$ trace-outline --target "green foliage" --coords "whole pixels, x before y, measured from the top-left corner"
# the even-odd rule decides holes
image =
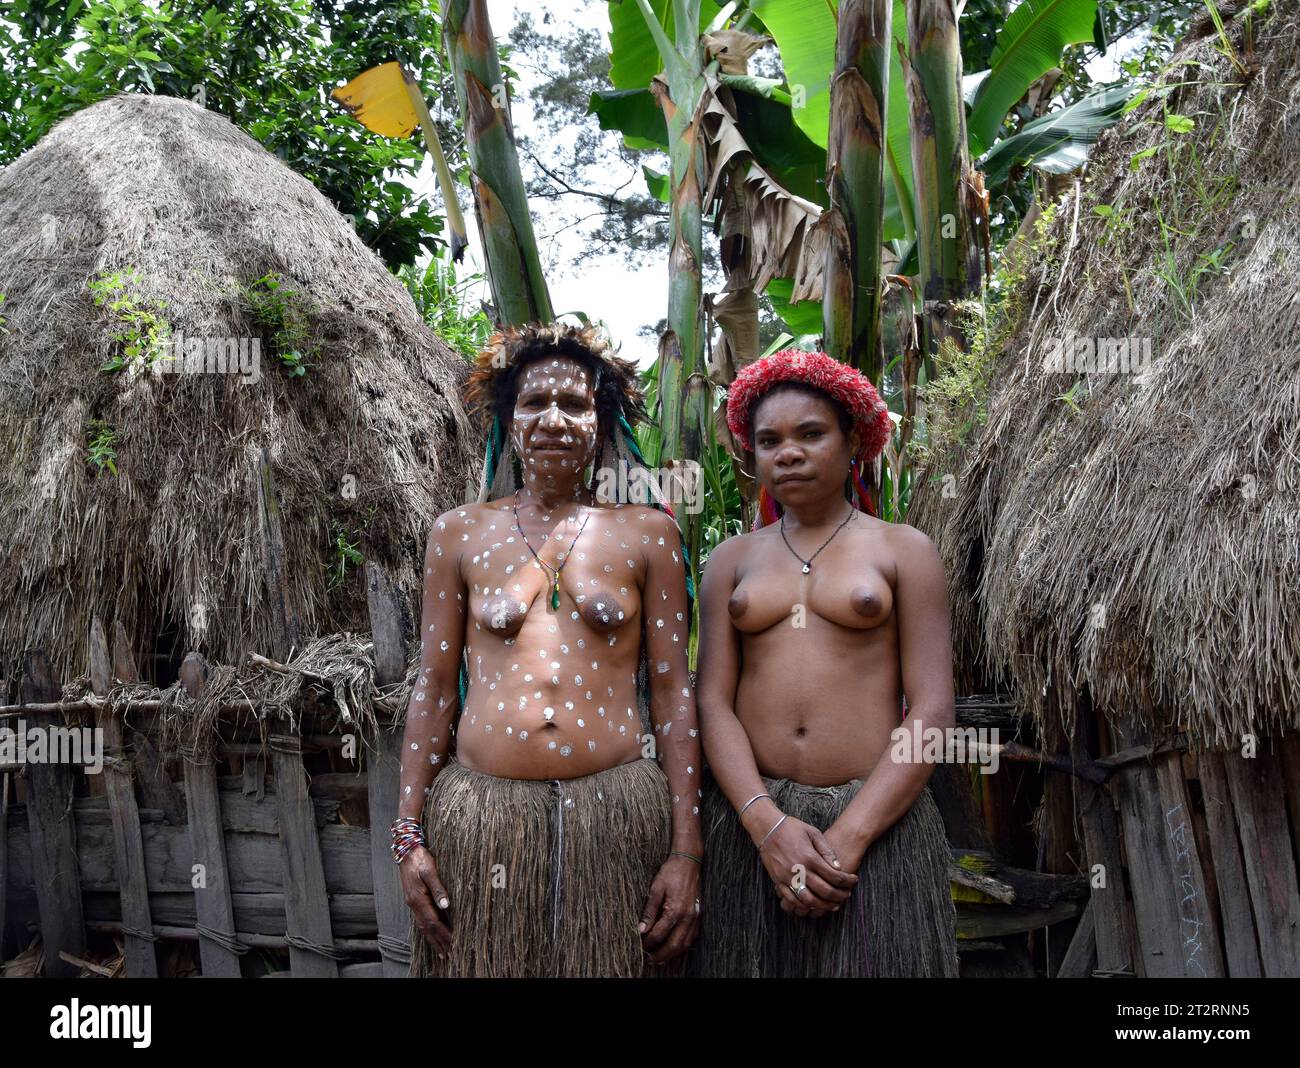
[[[483,347],[493,330],[493,323],[480,304],[474,308],[465,291],[483,280],[483,275],[478,272],[458,281],[456,266],[446,256],[435,256],[423,270],[412,266],[402,268],[398,273],[425,321],[445,343],[467,360],[471,360]]]
[[[1081,378],[1072,383],[1069,389],[1063,393],[1057,395],[1055,399],[1067,407],[1071,415],[1076,417],[1080,415],[1082,410],[1079,403],[1079,393],[1087,389],[1086,381]]]
[[[122,346],[99,370],[116,371],[128,368],[135,362],[146,369],[163,356],[171,331],[170,324],[159,314],[166,302],[141,299],[132,289],[132,284],[138,281],[140,276],[133,268],[101,275],[87,283],[95,304],[108,309],[121,329],[112,338]]]
[[[360,528],[351,527],[336,519],[331,522],[332,545],[331,550],[331,563],[328,569],[327,591],[332,592],[341,588],[346,580],[348,568],[359,569],[364,561],[364,555],[359,548],[362,543],[365,531],[370,525],[378,511],[377,506],[371,506],[366,512]]]
[[[238,290],[251,314],[262,327],[270,331],[270,352],[286,369],[289,377],[303,376],[311,365],[309,361],[319,354],[319,345],[312,341],[311,321],[315,310],[300,292],[287,285],[279,273],[269,273]]]
[[[167,95],[184,98],[223,114],[317,186],[353,222],[362,238],[392,266],[408,263],[442,243],[443,220],[410,188],[425,155],[418,141],[378,138],[328,101],[328,91],[377,63],[398,59],[423,75],[429,96],[450,98],[443,86],[448,76],[438,50],[439,22],[436,7],[417,0],[351,0],[344,4],[291,0],[251,0],[225,5],[193,0],[13,0],[0,8],[0,166],[14,160],[68,114],[119,92]]]
[[[106,421],[101,419],[90,419],[86,424],[88,458],[87,462],[96,469],[96,477],[101,476],[106,470],[116,477],[117,471],[115,463],[118,454],[114,446],[119,442],[116,433]]]
[[[0,315],[0,333],[6,332],[6,318],[2,315]],[[6,298],[4,294],[0,292],[0,304],[3,304]]]
[[[1072,45],[1092,41],[1098,12],[1097,0],[1024,0],[1008,16],[999,31],[990,59],[989,73],[980,84],[972,103],[968,124],[973,153],[992,146],[1009,111],[1039,77],[1058,63],[1063,50]]]
[[[1160,256],[1151,269],[1176,298],[1178,306],[1189,323],[1194,317],[1196,304],[1199,299],[1201,287],[1207,279],[1217,277],[1227,272],[1225,261],[1235,242],[1228,241],[1207,252],[1198,252],[1187,271],[1179,271],[1174,238],[1194,236],[1180,231],[1167,223],[1158,203],[1156,204],[1157,218],[1162,244]]]
[[[936,357],[936,379],[920,387],[926,422],[923,436],[912,445],[920,463],[939,462],[948,451],[965,443],[974,429],[987,419],[987,398],[996,362],[1005,347],[1023,325],[1027,309],[1025,305],[1025,264],[1047,264],[1049,269],[1053,261],[1054,241],[1049,232],[1056,214],[1056,204],[1052,204],[1038,218],[1031,246],[1012,257],[1002,257],[990,279],[983,299],[958,303],[959,324],[968,344],[965,352],[945,339]]]

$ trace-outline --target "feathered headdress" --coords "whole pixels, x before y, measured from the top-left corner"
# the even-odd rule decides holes
[[[848,410],[861,439],[861,445],[851,464],[852,498],[855,507],[874,515],[864,477],[867,464],[873,464],[891,438],[892,425],[887,406],[868,378],[856,369],[822,352],[786,349],[762,358],[744,367],[728,389],[727,414],[728,427],[739,442],[752,451],[753,441],[750,415],[756,402],[780,382],[797,382],[821,391]],[[753,525],[756,529],[780,518],[778,506],[765,489],[760,489],[758,514]]]
[[[644,503],[660,507],[672,516],[672,509],[654,493],[655,479],[631,479],[633,469],[647,466],[635,439],[634,426],[647,416],[635,364],[616,355],[609,338],[597,327],[556,323],[507,327],[493,334],[476,358],[466,386],[466,404],[490,422],[484,468],[478,499],[484,501],[510,495],[520,486],[514,461],[502,463],[507,447],[506,432],[518,387],[520,368],[531,359],[546,356],[571,356],[593,367],[595,374],[594,390],[600,419],[596,466],[623,475],[612,480],[616,486],[644,485],[648,492]]]

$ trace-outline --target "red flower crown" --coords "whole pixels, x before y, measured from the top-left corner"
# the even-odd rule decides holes
[[[729,388],[727,406],[727,424],[733,435],[748,449],[754,449],[749,416],[755,403],[778,383],[792,381],[803,383],[825,393],[844,406],[854,421],[863,441],[855,459],[869,463],[880,454],[892,435],[892,425],[887,406],[868,378],[859,371],[824,353],[787,349],[762,358],[743,368]]]

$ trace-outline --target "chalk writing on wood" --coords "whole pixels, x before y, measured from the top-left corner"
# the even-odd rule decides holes
[[[1204,978],[1207,974],[1199,958],[1204,949],[1201,935],[1203,924],[1198,915],[1197,901],[1199,897],[1193,877],[1193,863],[1191,830],[1185,816],[1183,803],[1179,803],[1166,812],[1166,824],[1170,839],[1174,847],[1175,874],[1179,884],[1180,899],[1179,904],[1181,936],[1186,968],[1190,971],[1194,970]]]

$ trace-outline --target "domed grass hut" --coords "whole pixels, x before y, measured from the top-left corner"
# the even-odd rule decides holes
[[[973,341],[965,371],[989,383],[982,426],[938,455],[918,484],[910,520],[933,536],[949,568],[956,658],[967,691],[995,686],[1009,691],[1056,769],[1047,771],[1037,825],[1047,870],[1087,872],[1092,885],[1088,911],[1056,944],[1052,970],[1062,975],[1293,976],[1300,974],[1300,507],[1300,297],[1300,129],[1300,84],[1295,79],[1300,11],[1287,4],[1266,21],[1228,16],[1223,39],[1207,17],[1194,24],[1163,81],[1123,123],[1102,135],[1084,180],[1064,194],[996,321]],[[950,427],[974,412],[935,405],[933,421]]]
[[[253,974],[248,948],[288,949],[294,972],[333,974],[354,952],[339,949],[341,932],[397,970],[405,928],[383,834],[372,850],[365,824],[397,803],[394,761],[361,774],[370,745],[392,757],[399,691],[415,649],[424,543],[435,516],[463,500],[478,474],[479,443],[458,399],[465,366],[424,324],[404,288],[319,191],[218,114],[176,97],[121,95],[75,113],[0,175],[0,316],[0,527],[6,532],[0,579],[6,591],[0,634],[0,728],[64,722],[104,728],[107,775],[92,777],[64,765],[5,759],[6,848],[0,849],[0,944],[23,950],[40,929],[46,974],[74,973],[96,931],[120,939],[128,974],[151,974],[160,933],[199,946],[204,973]],[[205,866],[206,889],[195,888],[191,863]],[[386,880],[380,895],[369,882],[372,869]],[[71,793],[76,819],[61,818]]]

